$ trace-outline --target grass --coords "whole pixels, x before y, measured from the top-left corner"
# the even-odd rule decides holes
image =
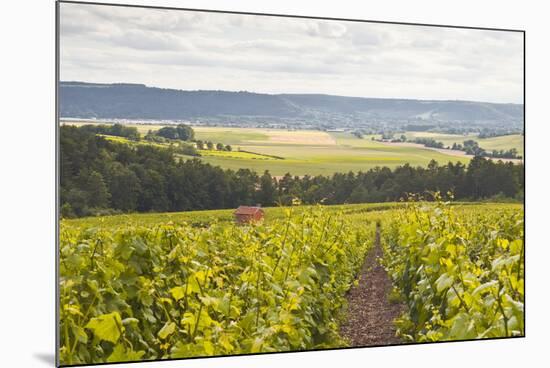
[[[171,222],[175,224],[186,223],[196,226],[207,226],[214,222],[233,222],[233,209],[225,209],[223,210],[212,210],[177,212],[155,213],[127,214],[98,217],[91,217],[76,219],[62,219],[64,225],[86,229],[113,229],[118,227],[135,226],[145,226],[149,227],[164,224]],[[365,221],[371,221],[403,205],[402,203],[392,202],[376,203],[354,204],[324,206],[329,212],[336,213],[342,211],[345,216],[359,225]],[[491,211],[508,208],[521,209],[523,204],[517,203],[490,203],[468,202],[458,202],[454,204],[459,210],[472,211]],[[265,221],[274,221],[285,217],[285,211],[291,207],[265,207]],[[302,206],[292,207],[292,211],[299,213],[309,210],[316,206]]]
[[[480,147],[490,151],[495,150],[508,150],[511,148],[515,148],[522,157],[524,154],[524,146],[523,148],[524,141],[524,137],[521,135],[506,135],[508,136],[490,137],[492,138],[477,139],[479,143]]]

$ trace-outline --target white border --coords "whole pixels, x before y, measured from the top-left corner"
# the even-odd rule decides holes
[[[527,287],[527,337],[523,339],[332,351],[147,363],[140,365],[117,365],[117,367],[263,367],[300,366],[332,367],[344,365],[368,365],[420,367],[448,367],[483,366],[516,367],[546,360],[547,336],[550,330],[548,272],[550,259],[547,229],[548,228],[547,153],[545,146],[549,132],[548,106],[550,102],[548,68],[550,64],[548,41],[547,12],[543,7],[517,1],[405,1],[388,0],[373,2],[347,0],[329,1],[266,0],[262,1],[240,0],[225,1],[221,0],[127,0],[126,3],[149,5],[378,20],[521,29],[527,30],[527,91],[526,95],[527,123]],[[1,299],[0,306],[0,365],[8,367],[28,367],[53,366],[54,342],[54,182],[54,0],[14,1],[1,3],[0,33],[2,50],[0,58],[2,98],[0,120],[2,137],[0,144],[2,201],[0,207],[2,234],[0,244]]]

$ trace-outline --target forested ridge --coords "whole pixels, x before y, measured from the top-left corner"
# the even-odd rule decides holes
[[[323,203],[331,204],[397,201],[407,193],[421,193],[427,191],[453,192],[456,200],[479,200],[496,196],[523,200],[524,184],[524,166],[492,161],[481,157],[474,157],[468,165],[450,162],[445,164],[433,161],[426,167],[413,167],[407,164],[394,169],[379,167],[363,172],[337,173],[331,176],[307,176],[299,177],[288,174],[276,180],[269,172],[257,173],[248,169],[226,170],[202,162],[198,159],[189,159],[176,156],[173,150],[146,145],[132,146],[110,141],[88,128],[63,125],[60,129],[60,154],[61,182],[60,189],[61,213],[63,217],[76,217],[123,212],[158,212],[232,208],[242,204],[269,206],[279,204],[290,204],[295,197],[305,204]]]
[[[319,94],[268,94],[243,91],[201,90],[196,91],[156,88],[138,84],[119,83],[111,84],[99,84],[79,82],[60,82],[60,113],[62,117],[109,119],[165,119],[174,120],[199,119],[204,121],[231,122],[237,120],[244,125],[255,125],[266,121],[281,122],[294,126],[300,126],[306,121],[308,125],[337,127],[331,123],[325,117],[338,120],[338,125],[345,123],[349,128],[363,126],[378,126],[379,121],[391,121],[393,126],[411,125],[410,121],[422,126],[443,124],[446,128],[471,127],[482,128],[521,130],[523,123],[523,104],[503,104],[469,101],[400,99],[351,97]],[[421,115],[425,121],[418,120]],[[251,119],[247,124],[245,117]]]

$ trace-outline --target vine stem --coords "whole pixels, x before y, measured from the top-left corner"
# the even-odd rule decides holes
[[[91,268],[94,269],[94,259],[96,252],[98,244],[102,243],[100,238],[98,238],[95,243],[92,254],[90,258],[91,262]]]
[[[196,335],[199,324],[199,323],[201,316],[203,306],[202,301],[199,306],[199,310],[198,311],[196,320],[195,325],[195,327],[192,336],[193,341]]]
[[[338,234],[332,243],[321,255],[323,257],[328,253],[341,237],[343,228],[344,226],[344,221],[342,221]]]
[[[452,288],[459,300],[461,305],[463,306],[467,313],[468,312],[469,314],[469,309],[467,305],[460,295],[456,289],[454,285],[451,285]]]
[[[503,286],[502,285],[501,281],[499,279],[499,289],[497,293],[497,300],[499,309],[503,317],[503,319],[505,330],[505,334],[507,338],[509,336],[508,325],[508,319],[503,308],[500,294]]]
[[[64,328],[65,342],[66,340],[65,346],[69,347],[70,350],[70,340],[67,323],[65,323]],[[72,356],[72,352],[73,351],[69,350],[69,364],[72,364],[73,361]]]
[[[290,226],[291,220],[291,212],[288,217],[288,218],[282,244],[281,247],[281,253],[277,259],[276,263],[273,269],[272,274],[274,275],[276,270],[278,267],[280,261],[284,253],[284,249],[285,249],[288,232]]]

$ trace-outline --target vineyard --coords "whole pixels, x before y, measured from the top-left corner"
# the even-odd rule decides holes
[[[386,221],[383,241],[385,254],[384,263],[395,285],[395,291],[408,307],[408,312],[396,321],[399,335],[407,341],[418,342],[517,336],[524,336],[524,242],[523,211],[512,209],[493,211],[474,210],[459,212],[447,203],[440,201],[435,205],[411,203],[405,208],[396,211],[391,220]]]
[[[365,226],[365,231],[352,231],[349,221],[337,215],[328,214],[322,209],[314,209],[295,216],[288,210],[284,219],[264,225],[242,226],[214,223],[207,229],[167,223],[152,227],[122,227],[117,230],[81,229],[62,224],[61,231],[60,291],[61,297],[61,363],[68,365],[73,364],[171,358],[338,347],[344,345],[337,333],[339,312],[343,306],[346,292],[350,287],[370,245],[373,227]]]
[[[232,224],[229,211],[201,211],[196,213],[125,215],[62,221],[60,231],[60,359],[61,365],[316,349],[342,347],[350,343],[339,334],[339,327],[346,316],[347,296],[368,253],[375,246],[382,246],[380,261],[392,280],[393,290],[383,303],[398,301],[406,306],[406,311],[394,321],[399,336],[405,343],[524,335],[523,314],[524,284],[523,251],[523,207],[515,204],[451,204],[437,199],[433,202],[414,202],[386,205],[305,206],[267,209],[266,221],[262,224],[239,226]],[[380,244],[374,242],[377,222],[381,224]]]

